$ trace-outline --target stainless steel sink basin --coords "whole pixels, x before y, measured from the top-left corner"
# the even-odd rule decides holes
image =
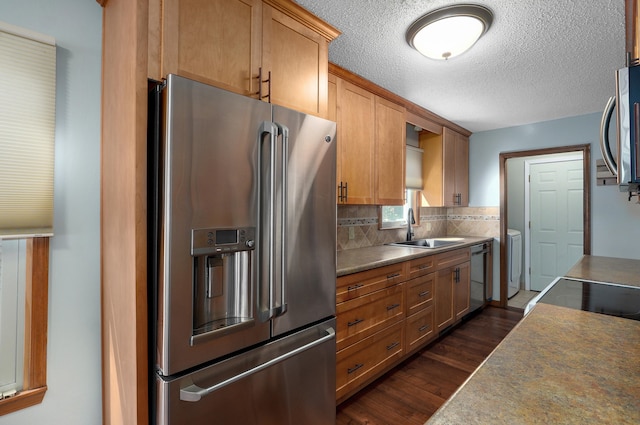
[[[449,237],[444,238],[418,239],[417,240],[398,242],[389,244],[389,245],[396,246],[423,248],[430,249],[439,248],[455,244],[462,243],[465,238]]]

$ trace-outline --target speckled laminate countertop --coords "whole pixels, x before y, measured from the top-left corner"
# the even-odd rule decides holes
[[[608,282],[640,287],[640,260],[626,259],[596,256],[583,256],[569,272],[564,276],[573,278],[584,279],[602,282]]]
[[[426,424],[439,424],[640,424],[640,321],[626,319],[546,304],[537,304],[533,310],[520,322],[485,361]]]
[[[420,248],[412,248],[386,245],[361,248],[341,251],[337,252],[337,276],[341,276],[384,266],[391,264],[438,253],[470,246],[489,241],[493,241],[493,238],[487,237],[473,237],[469,236],[461,243],[441,248],[428,249]]]

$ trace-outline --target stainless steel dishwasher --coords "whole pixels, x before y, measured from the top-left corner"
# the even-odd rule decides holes
[[[489,297],[487,294],[487,288],[490,276],[489,271],[490,263],[489,263],[491,251],[491,243],[486,242],[484,243],[475,245],[471,247],[471,271],[470,294],[470,312],[477,310],[485,305]]]

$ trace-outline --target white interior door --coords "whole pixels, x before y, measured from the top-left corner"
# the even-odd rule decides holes
[[[583,159],[575,159],[557,162],[532,163],[529,168],[530,200],[529,210],[530,272],[530,290],[541,291],[554,279],[566,273],[583,254]]]

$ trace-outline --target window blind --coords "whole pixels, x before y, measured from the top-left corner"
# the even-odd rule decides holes
[[[406,147],[406,188],[408,189],[423,190],[422,167],[422,161],[423,149],[408,145]]]
[[[56,49],[54,39],[0,22],[0,238],[16,238],[53,235],[53,194],[56,70]]]

